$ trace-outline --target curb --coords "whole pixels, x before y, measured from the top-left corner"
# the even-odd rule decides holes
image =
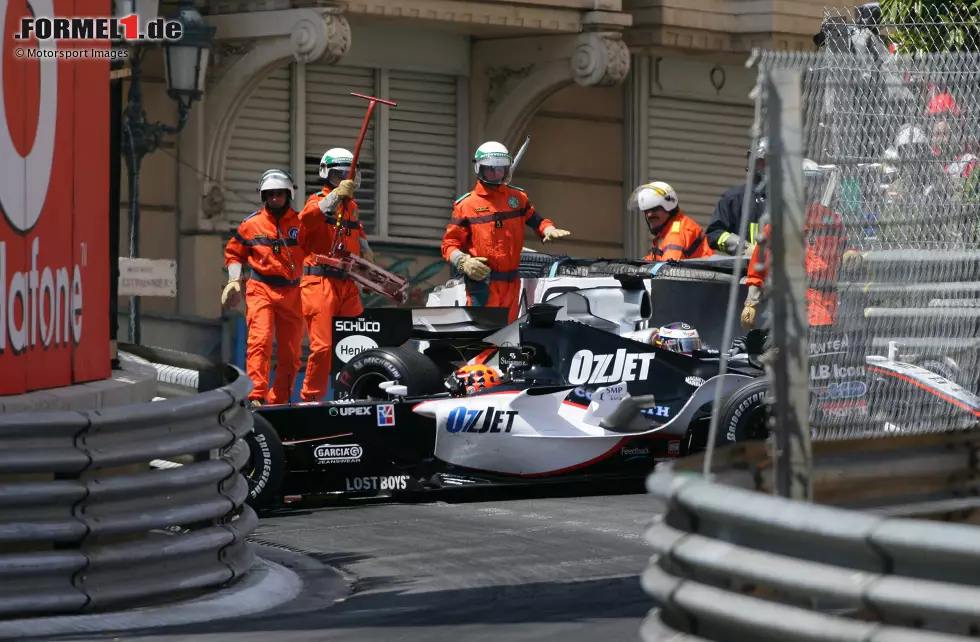
[[[253,615],[279,606],[298,597],[305,583],[296,573],[276,563],[257,557],[248,574],[231,587],[192,600],[151,607],[138,608],[124,611],[34,618],[0,621],[0,639],[21,639],[28,637],[126,631],[200,623]]]

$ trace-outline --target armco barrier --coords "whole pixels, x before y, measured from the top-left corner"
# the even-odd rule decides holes
[[[655,553],[641,580],[644,588],[657,603],[642,625],[642,638],[651,641],[916,642],[974,640],[980,631],[980,528],[974,525],[908,518],[926,516],[959,521],[974,520],[978,506],[976,445],[980,432],[814,443],[814,494],[818,501],[864,506],[863,510],[797,502],[755,490],[768,487],[763,444],[719,449],[723,471],[713,483],[693,472],[701,467],[685,460],[659,468],[648,480],[647,489],[662,505],[662,512],[645,536]]]
[[[255,513],[244,503],[249,491],[240,471],[250,454],[242,438],[251,428],[253,419],[242,403],[253,383],[235,368],[231,384],[195,396],[86,412],[23,413],[0,415],[0,617],[66,614],[137,605],[151,599],[176,598],[190,591],[220,586],[247,573],[254,556],[245,539],[258,523]],[[148,461],[189,455],[193,463],[167,470],[150,470]]]

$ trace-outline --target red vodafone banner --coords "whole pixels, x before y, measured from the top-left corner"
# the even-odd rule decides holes
[[[0,295],[0,396],[106,378],[110,375],[108,308],[109,304],[108,215],[109,170],[109,60],[25,56],[25,50],[57,49],[67,45],[56,41],[16,40],[12,37],[23,17],[109,16],[112,7],[107,0],[0,0],[3,39],[2,80],[3,101],[0,105]],[[82,44],[89,49],[108,49],[108,41]]]

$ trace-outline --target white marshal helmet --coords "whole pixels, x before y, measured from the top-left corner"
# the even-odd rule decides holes
[[[627,207],[630,213],[637,216],[645,215],[648,211],[660,208],[671,214],[678,209],[678,200],[675,190],[667,183],[658,181],[641,185],[635,189],[630,198]]]
[[[273,190],[288,190],[290,197],[290,202],[294,200],[296,186],[293,182],[289,174],[285,170],[275,168],[265,171],[260,180],[258,190],[260,195],[266,191]]]
[[[477,149],[474,155],[474,172],[481,181],[494,185],[509,183],[511,176],[511,168],[513,163],[513,159],[506,147],[501,143],[494,141],[489,141],[480,145]],[[482,174],[481,167],[501,167],[506,168],[504,176],[500,181],[493,181],[485,179]]]
[[[925,144],[928,145],[930,141],[924,130],[917,126],[911,125],[907,125],[900,130],[895,142],[895,148],[899,150],[903,147],[909,145]]]
[[[340,173],[340,180],[346,179],[349,173],[351,165],[353,161],[353,154],[348,150],[344,148],[331,148],[324,153],[321,159],[319,167],[319,176],[327,182],[332,178],[331,174],[335,172]],[[355,189],[359,189],[361,184],[361,174],[358,168],[354,175]]]

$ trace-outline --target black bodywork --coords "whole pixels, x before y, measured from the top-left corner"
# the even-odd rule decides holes
[[[277,495],[283,497],[319,494],[418,490],[429,486],[498,483],[516,484],[604,477],[641,477],[650,473],[655,462],[680,457],[685,427],[671,427],[668,432],[632,437],[625,435],[622,447],[598,460],[569,469],[532,477],[502,476],[462,469],[435,459],[436,422],[411,410],[420,401],[449,395],[440,392],[420,398],[405,398],[389,402],[344,400],[319,403],[261,407],[254,410],[274,427],[283,445],[287,471]],[[662,424],[678,413],[701,383],[718,373],[718,352],[703,352],[690,356],[674,353],[572,320],[556,320],[560,307],[543,304],[534,307],[520,327],[520,345],[500,347],[510,355],[510,381],[486,391],[522,390],[531,387],[567,390],[566,402],[586,407],[594,390],[625,379],[630,396],[654,395],[657,406],[643,411],[651,427]],[[390,337],[441,339],[442,351],[455,344],[445,336],[449,333],[462,348],[454,361],[488,347],[480,339],[488,328],[470,328],[479,321],[462,319],[471,310],[458,307],[461,332],[412,332],[412,309],[366,311],[365,318],[382,318]],[[763,372],[750,366],[733,366],[729,371],[756,377]],[[708,417],[706,407],[700,417]],[[588,355],[575,354],[587,349]]]

